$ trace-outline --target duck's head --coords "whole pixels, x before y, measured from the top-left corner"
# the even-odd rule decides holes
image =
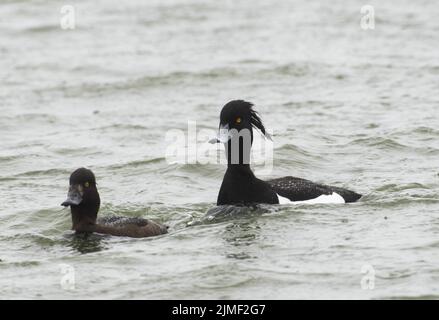
[[[220,118],[219,132],[217,136],[209,141],[211,143],[224,143],[227,159],[229,165],[250,165],[250,158],[251,148],[253,141],[253,128],[259,129],[263,135],[271,140],[271,136],[267,132],[258,114],[253,108],[253,104],[242,100],[235,100],[226,104],[221,111]]]
[[[233,138],[236,133],[245,138],[247,133],[249,137],[253,142],[253,128],[259,129],[263,135],[271,140],[271,136],[267,132],[258,113],[253,108],[253,104],[243,100],[234,100],[227,103],[222,109],[220,116],[219,132],[216,138],[210,140],[210,143],[226,143]]]
[[[96,222],[97,215],[100,205],[100,197],[97,189],[95,176],[91,170],[83,168],[79,168],[73,172],[70,177],[70,185],[67,198],[61,205],[66,207],[70,206],[72,214],[73,228],[75,230],[79,230],[80,228]]]

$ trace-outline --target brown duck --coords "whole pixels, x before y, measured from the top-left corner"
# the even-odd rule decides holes
[[[70,206],[72,219],[72,229],[79,233],[95,233],[138,238],[155,236],[167,233],[167,227],[153,221],[141,218],[125,217],[113,216],[97,219],[98,212],[100,207],[100,197],[97,189],[95,176],[92,171],[84,168],[81,168],[74,171],[70,177],[70,186],[67,199],[61,205],[66,207]]]

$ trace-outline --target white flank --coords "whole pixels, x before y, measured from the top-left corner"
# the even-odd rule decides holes
[[[287,198],[286,198],[279,195],[278,194],[279,204],[344,204],[345,202],[344,198],[342,197],[338,194],[334,192],[330,195],[322,195],[316,198],[308,200],[302,201],[292,201]]]

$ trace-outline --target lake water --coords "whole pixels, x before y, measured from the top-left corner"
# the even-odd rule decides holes
[[[3,0],[0,4],[0,295],[1,299],[97,299],[198,299],[202,298],[247,299],[322,299],[439,298],[439,11],[438,1],[261,1],[155,1],[125,0],[74,1],[76,29],[61,29],[63,1],[33,1]],[[273,130],[273,170],[267,173],[256,157],[254,168],[262,179],[290,175],[350,188],[366,195],[359,203],[348,205],[262,206],[256,209],[214,208],[226,165],[171,162],[166,156],[168,132],[177,129],[187,133],[188,121],[197,123],[197,130],[216,130],[221,107],[231,99],[245,99],[254,102],[267,127]],[[100,215],[123,215],[149,218],[170,225],[169,234],[155,238],[139,239],[96,236],[86,239],[72,236],[69,211],[60,206],[66,195],[70,172],[83,165],[94,170],[102,200]],[[368,4],[375,8],[375,29],[361,29],[361,7]],[[197,144],[202,148],[207,143],[200,138]]]

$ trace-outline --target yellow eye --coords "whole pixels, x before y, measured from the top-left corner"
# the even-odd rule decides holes
[[[240,124],[242,121],[241,117],[237,117],[239,118],[236,118],[235,122],[238,124]]]
[[[87,188],[90,186],[89,182],[85,182],[84,186]]]

